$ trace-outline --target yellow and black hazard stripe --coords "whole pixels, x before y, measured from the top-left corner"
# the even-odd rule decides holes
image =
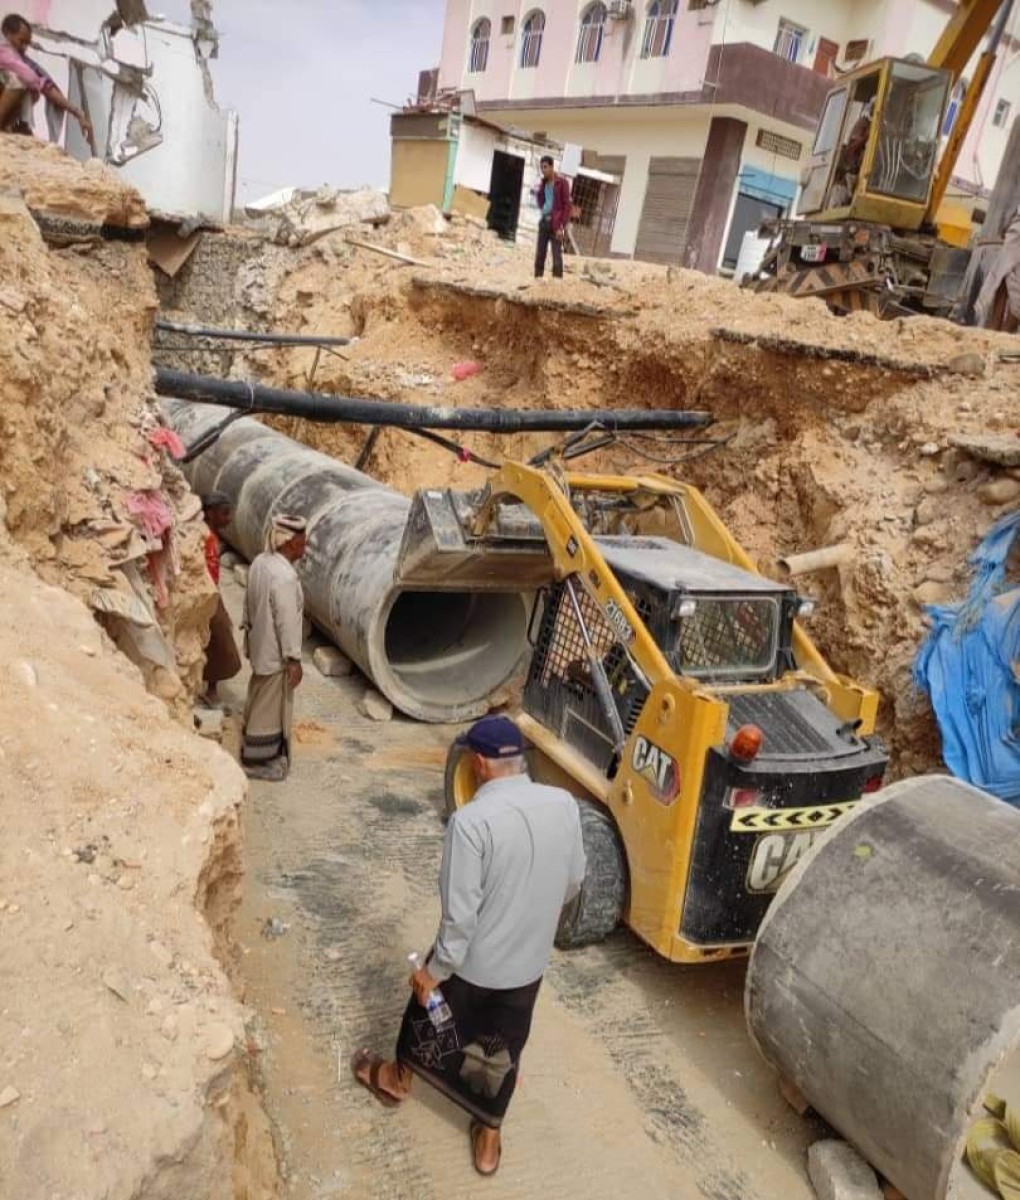
[[[856,805],[857,801],[850,801],[804,808],[767,809],[761,808],[737,809],[732,815],[730,832],[747,833],[758,833],[782,831],[799,831],[823,828],[831,824]]]

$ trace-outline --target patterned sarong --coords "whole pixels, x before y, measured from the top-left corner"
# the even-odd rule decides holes
[[[403,1064],[481,1122],[492,1128],[499,1128],[516,1086],[520,1057],[528,1038],[541,980],[519,988],[507,990],[485,989],[454,976],[440,985],[453,1016],[452,1026],[437,1032],[427,1013],[412,996],[406,1011],[398,1039],[396,1057]]]
[[[249,682],[243,724],[241,757],[243,765],[263,766],[282,756],[289,757],[293,709],[293,689],[288,685],[286,671],[267,676],[251,675]]]

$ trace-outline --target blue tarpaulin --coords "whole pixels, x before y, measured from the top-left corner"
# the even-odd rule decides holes
[[[946,764],[953,774],[1014,805],[1020,805],[1020,588],[1008,589],[1005,583],[1006,565],[1014,540],[1020,532],[1020,510],[997,522],[971,558],[977,572],[967,599],[962,605],[927,607],[934,626],[917,655],[914,678],[929,697],[939,725]]]

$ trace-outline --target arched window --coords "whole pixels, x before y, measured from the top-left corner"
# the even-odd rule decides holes
[[[669,54],[677,11],[677,0],[652,0],[648,7],[641,53],[642,58],[664,57]]]
[[[474,73],[482,73],[486,70],[488,58],[491,33],[491,22],[485,17],[476,22],[471,31],[469,72]]]
[[[577,64],[599,62],[602,47],[607,13],[605,4],[598,0],[587,7],[581,18],[576,56]]]
[[[533,10],[526,18],[522,27],[522,40],[520,64],[522,68],[533,68],[539,66],[544,31],[546,20],[544,12],[540,10]]]

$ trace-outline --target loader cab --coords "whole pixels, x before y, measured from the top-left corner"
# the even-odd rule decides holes
[[[664,537],[609,536],[595,538],[599,550],[673,670],[708,687],[727,685],[769,685],[791,669],[793,624],[800,602],[794,590]],[[535,647],[524,695],[524,710],[551,729],[601,771],[612,778],[617,766],[613,734],[590,674],[583,637],[562,584],[548,589],[533,638]],[[628,737],[633,731],[650,691],[620,642],[619,631],[606,622],[585,592],[579,597],[586,626],[610,684],[622,726]]]
[[[859,220],[919,231],[926,222],[940,146],[940,135],[953,77],[950,72],[910,60],[887,58],[859,69],[841,79],[828,96],[816,136],[810,163],[804,175],[798,215],[817,221]]]
[[[598,538],[598,546],[646,622],[652,636],[675,672],[709,684],[768,683],[782,675],[791,666],[793,621],[801,601],[793,590],[695,549],[663,538]]]

